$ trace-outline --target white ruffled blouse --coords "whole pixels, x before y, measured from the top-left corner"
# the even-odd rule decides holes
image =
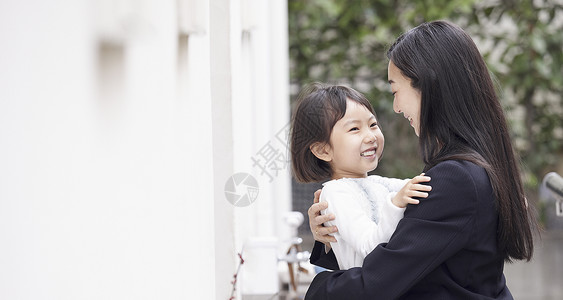
[[[372,175],[365,178],[345,178],[329,181],[323,184],[323,188],[320,197],[320,201],[328,202],[328,208],[320,213],[326,214],[332,213],[336,216],[335,220],[324,223],[329,226],[336,225],[339,231],[333,235],[338,242],[331,244],[339,266],[341,270],[362,266],[363,260],[378,244],[388,242],[403,214],[405,209],[395,206],[391,201],[396,194],[406,183],[408,179],[403,180]]]

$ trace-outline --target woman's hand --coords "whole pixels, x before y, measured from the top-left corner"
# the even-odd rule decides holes
[[[339,231],[336,226],[324,227],[323,223],[336,219],[333,214],[325,215],[321,215],[321,211],[328,207],[328,203],[324,202],[319,204],[319,200],[321,191],[319,188],[314,194],[314,204],[309,208],[308,213],[310,229],[312,233],[315,240],[323,243],[326,247],[326,251],[329,251],[331,247],[330,244],[332,242],[336,242],[336,239],[332,236],[328,234],[332,233]]]

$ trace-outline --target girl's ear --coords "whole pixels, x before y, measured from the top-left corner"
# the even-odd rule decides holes
[[[328,162],[332,161],[332,154],[331,150],[330,145],[326,143],[316,142],[309,147],[310,150],[317,158],[322,160]]]

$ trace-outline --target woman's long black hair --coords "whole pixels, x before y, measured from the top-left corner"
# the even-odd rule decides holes
[[[413,87],[421,92],[421,99],[419,145],[422,157],[427,169],[445,160],[453,159],[470,161],[484,167],[489,176],[495,195],[499,218],[497,237],[499,249],[507,261],[526,259],[530,260],[533,253],[533,241],[532,228],[536,228],[536,221],[527,205],[517,161],[515,157],[502,107],[496,94],[493,82],[485,63],[472,39],[458,26],[446,21],[435,21],[422,24],[401,35],[390,48],[387,53],[388,58],[400,69],[403,75],[410,79]]]

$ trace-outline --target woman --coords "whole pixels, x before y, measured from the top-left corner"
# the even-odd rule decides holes
[[[394,98],[394,110],[408,119],[419,139],[420,153],[425,164],[424,173],[432,178],[432,192],[416,206],[409,205],[388,244],[381,244],[366,257],[362,266],[345,271],[323,272],[316,276],[307,293],[307,299],[513,299],[505,283],[503,268],[505,261],[531,259],[533,250],[532,228],[536,225],[527,206],[516,160],[512,148],[504,115],[485,63],[472,39],[459,26],[443,21],[422,24],[399,37],[386,53],[389,59],[388,78]],[[309,210],[310,227],[317,241],[311,257],[312,263],[335,270],[334,255],[329,249],[329,242],[334,240],[327,234],[336,230],[332,227],[323,227],[321,223],[334,218],[318,214],[327,204],[315,203]]]

